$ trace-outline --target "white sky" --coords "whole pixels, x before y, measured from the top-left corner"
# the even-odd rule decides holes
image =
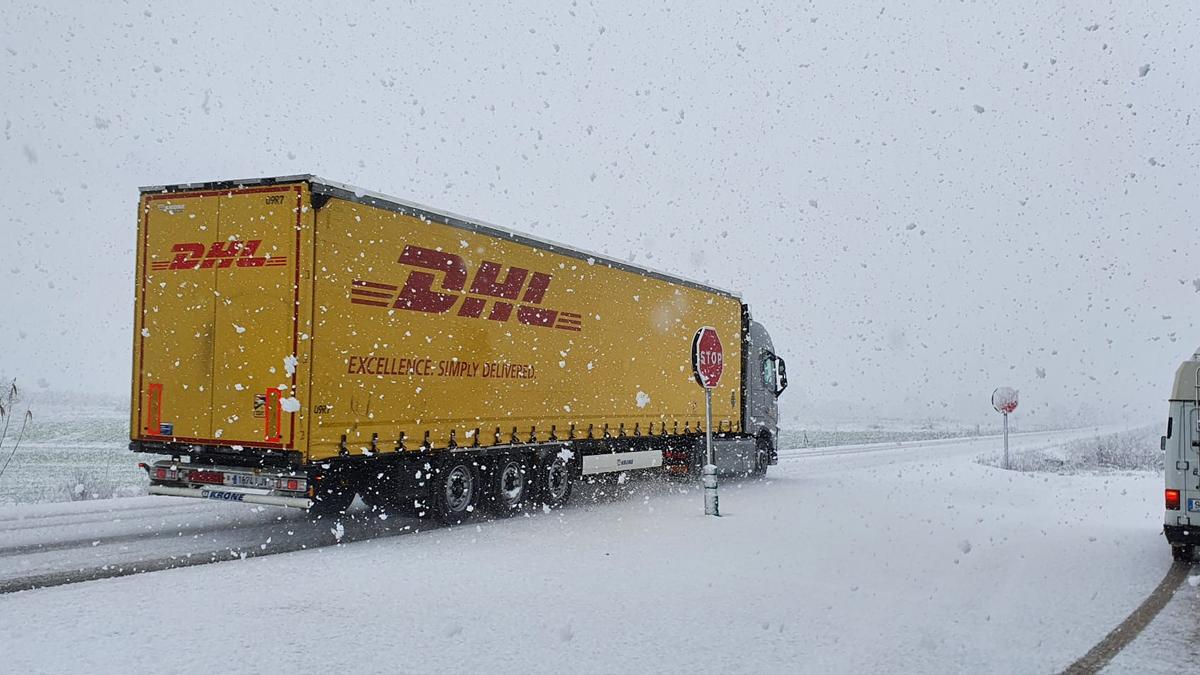
[[[1191,239],[1197,202],[1200,60],[1196,45],[1200,14],[1193,3],[954,2],[780,3],[740,10],[722,3],[629,3],[422,5],[287,2],[261,11],[241,4],[9,3],[0,31],[0,179],[8,215],[0,225],[0,371],[52,388],[125,393],[129,381],[136,200],[138,185],[311,172],[735,289],[771,331],[791,370],[786,415],[855,414],[992,419],[987,395],[1001,383],[1020,389],[1025,419],[1044,421],[1084,408],[1114,419],[1158,418],[1176,363],[1199,346],[1200,273]]]

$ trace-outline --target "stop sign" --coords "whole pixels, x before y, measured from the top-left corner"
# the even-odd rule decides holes
[[[699,329],[695,335],[692,347],[692,362],[695,379],[701,386],[707,389],[715,388],[718,384],[723,371],[723,346],[715,328],[705,326]]]
[[[1018,394],[1017,390],[1007,387],[1000,387],[995,389],[992,395],[992,402],[995,409],[999,412],[1006,414],[1012,413],[1018,407]]]

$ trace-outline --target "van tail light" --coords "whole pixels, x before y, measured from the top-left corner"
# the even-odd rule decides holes
[[[1165,489],[1165,506],[1167,510],[1180,510],[1180,491],[1176,489]]]

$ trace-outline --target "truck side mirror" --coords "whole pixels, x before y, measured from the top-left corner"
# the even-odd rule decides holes
[[[787,388],[788,384],[786,372],[786,363],[782,358],[776,357],[779,382],[779,388],[774,393],[776,397],[780,396],[785,389]]]
[[[1167,437],[1165,436],[1161,436],[1160,439],[1160,450],[1164,452],[1166,451],[1166,445]]]

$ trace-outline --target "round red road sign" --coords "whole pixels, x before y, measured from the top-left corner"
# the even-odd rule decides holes
[[[999,412],[1006,414],[1012,413],[1018,407],[1018,394],[1017,390],[1007,387],[1000,387],[995,389],[992,395],[992,402],[995,409]]]
[[[723,346],[715,328],[705,326],[700,328],[695,335],[692,346],[692,364],[696,381],[704,388],[711,389],[716,387],[722,374],[724,362],[723,355]]]

